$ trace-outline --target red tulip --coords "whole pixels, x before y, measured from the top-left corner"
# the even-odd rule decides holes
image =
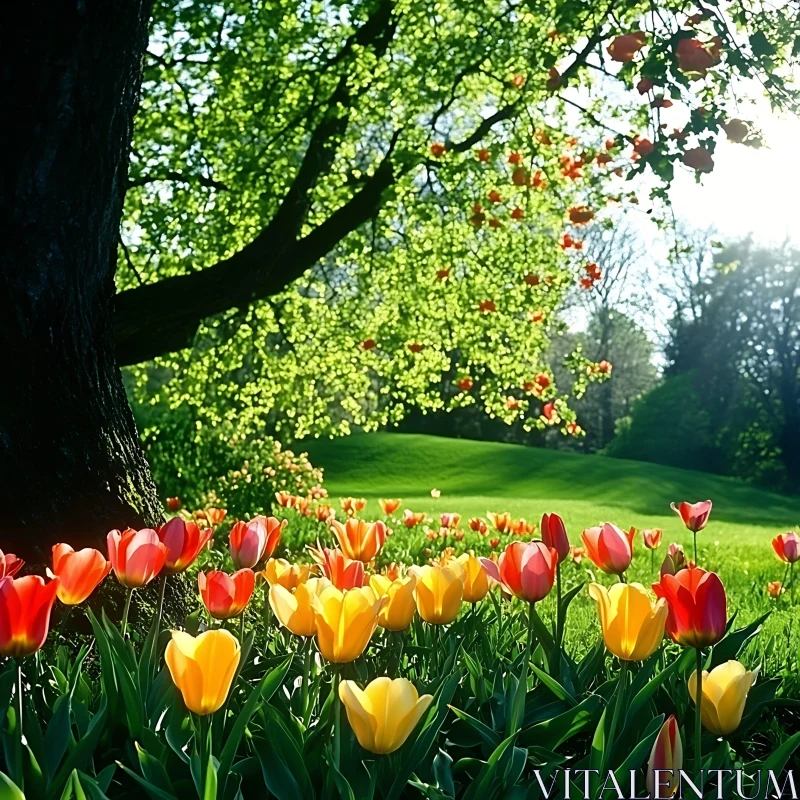
[[[167,508],[169,511],[176,512],[181,508],[182,503],[179,497],[169,497],[166,501]]]
[[[342,591],[364,586],[365,582],[365,572],[363,562],[349,558],[339,549],[320,548],[319,550],[313,549],[312,554],[322,570],[325,577],[338,589]]]
[[[195,561],[203,547],[210,541],[214,529],[206,528],[201,531],[195,522],[187,522],[179,517],[175,517],[158,529],[159,538],[167,549],[163,570],[164,574],[175,574],[183,572]]]
[[[800,559],[800,535],[795,532],[788,532],[775,537],[772,541],[773,548],[778,557],[783,561],[790,564],[794,563]]]
[[[630,565],[633,555],[633,541],[635,534],[635,529],[631,528],[627,533],[612,523],[605,523],[604,525],[583,530],[582,538],[588,557],[598,568],[607,573],[621,575]]]
[[[556,514],[543,514],[541,522],[541,530],[542,540],[546,546],[555,549],[558,554],[558,562],[560,563],[564,561],[570,553],[570,544],[567,535],[565,525],[562,518]]]
[[[274,517],[257,516],[248,522],[239,521],[231,529],[229,540],[229,548],[234,565],[239,569],[244,568],[252,568],[261,560],[270,558],[280,542],[282,530],[288,525],[287,520],[280,521]]]
[[[456,513],[442,513],[440,516],[441,526],[445,528],[457,528],[461,519],[461,515]]]
[[[66,605],[75,605],[84,602],[88,597],[108,574],[112,565],[99,550],[86,548],[76,552],[69,544],[59,543],[52,547],[52,571],[48,570],[49,577],[58,578],[57,594],[60,601]]]
[[[201,571],[198,575],[198,585],[202,601],[211,615],[217,619],[227,619],[237,616],[242,613],[251,598],[255,584],[255,574],[250,568],[244,568],[230,575],[224,572],[215,570],[205,573]]]
[[[8,576],[0,579],[0,654],[9,657],[18,658],[32,654],[41,648],[48,634],[51,610],[54,603],[59,582],[57,578],[46,583],[41,576],[30,575],[18,579]]]
[[[664,575],[659,583],[653,584],[652,588],[658,597],[667,599],[669,607],[666,631],[674,641],[686,647],[700,648],[713,645],[720,641],[725,633],[727,622],[726,595],[722,582],[715,573],[706,571],[698,567],[680,570],[676,575]]]
[[[137,531],[129,528],[122,532],[114,529],[107,536],[107,544],[111,565],[120,583],[130,589],[143,587],[157,576],[163,567],[168,548],[159,540],[158,534],[155,530],[147,528]]]
[[[502,585],[510,593],[529,603],[538,602],[548,595],[554,585],[559,552],[540,541],[526,542],[511,542],[500,556],[498,563],[486,558],[480,559],[488,574]]]
[[[694,533],[698,532],[706,526],[712,507],[712,501],[708,500],[692,504],[687,502],[681,502],[677,507],[674,502],[670,506],[681,518],[686,528]]]
[[[17,574],[25,562],[13,554],[6,554],[0,549],[0,579],[7,577],[12,577]]]
[[[662,529],[650,529],[642,531],[643,541],[646,548],[650,550],[654,550],[660,546],[663,534]]]

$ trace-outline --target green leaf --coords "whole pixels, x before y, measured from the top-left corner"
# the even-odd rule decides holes
[[[130,769],[121,762],[118,761],[117,764],[122,770],[144,788],[147,793],[156,800],[176,800],[176,795],[167,792],[154,785]]]
[[[247,726],[255,710],[260,702],[268,702],[276,690],[281,686],[290,667],[292,660],[291,655],[277,667],[265,674],[257,688],[251,692],[246,702],[237,715],[231,730],[226,736],[225,743],[219,761],[219,773],[221,777],[224,795],[227,777]]]
[[[306,800],[315,796],[302,754],[295,740],[286,727],[280,713],[267,704],[262,710],[267,736],[254,738],[253,743],[262,768],[262,773],[268,789],[280,800]]]
[[[743,628],[730,632],[716,645],[712,649],[709,670],[727,661],[736,659],[739,654],[746,644],[759,633],[764,622],[768,618],[770,611]]]
[[[141,745],[137,742],[135,746],[142,774],[147,781],[168,794],[175,794],[174,789],[166,769],[162,762],[149,755]]]
[[[4,773],[0,771],[0,800],[25,800],[25,796],[16,784]]]
[[[213,755],[209,755],[206,771],[203,790],[203,800],[217,800],[218,781],[217,768]]]
[[[531,725],[520,732],[519,743],[526,746],[539,742],[546,742],[553,751],[573,736],[587,728],[597,719],[603,706],[603,699],[596,695],[589,695],[575,707],[559,715],[547,720]]]
[[[501,736],[491,728],[476,718],[465,712],[451,705],[450,708],[457,717],[462,720],[478,733],[483,740],[493,749],[497,747],[501,740]]]
[[[68,747],[71,737],[71,696],[67,694],[59,697],[55,704],[53,715],[48,725],[44,738],[44,753],[45,757],[44,764],[47,776],[52,776],[56,771]]]
[[[566,702],[572,706],[576,706],[576,700],[561,684],[549,675],[533,664],[531,663],[530,668],[539,679],[558,699]]]
[[[514,732],[499,744],[482,768],[476,779],[471,784],[464,796],[464,800],[475,800],[475,798],[480,797],[487,791],[498,773],[500,760],[508,748],[512,744],[518,734]]]

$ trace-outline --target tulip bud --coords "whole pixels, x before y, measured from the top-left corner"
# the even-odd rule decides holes
[[[403,678],[392,680],[387,677],[380,677],[373,680],[362,692],[354,681],[346,680],[339,685],[339,696],[346,710],[348,720],[359,743],[364,749],[377,754],[388,754],[400,748],[416,726],[433,699],[431,695],[418,696],[417,690],[410,681]]]
[[[757,671],[747,671],[743,665],[736,661],[729,661],[718,666],[710,672],[702,671],[702,682],[701,719],[704,728],[718,736],[726,736],[734,732],[740,725],[748,693],[757,676]],[[692,672],[688,681],[688,690],[693,701],[697,706],[697,672]]]
[[[607,648],[612,654],[623,660],[630,661],[644,661],[658,648],[664,635],[665,623],[667,619],[668,609],[665,601],[660,599],[654,604],[643,585],[636,583],[627,584],[619,583],[613,585],[608,589],[593,582],[589,587],[589,595],[596,602],[604,640]]]
[[[214,570],[207,573],[202,572],[198,573],[198,585],[202,601],[211,615],[217,619],[227,619],[237,616],[242,613],[250,600],[255,586],[255,575],[248,567],[229,575],[223,572]]]
[[[541,522],[541,530],[542,540],[547,547],[554,548],[558,554],[558,562],[560,563],[564,561],[570,553],[570,544],[567,535],[565,525],[562,518],[556,514],[543,514]]]
[[[514,595],[527,602],[534,603],[544,599],[552,589],[555,581],[558,556],[557,550],[547,547],[541,540],[528,543],[514,542],[508,545],[496,564],[489,559],[483,558],[481,562],[491,577],[500,582],[507,592]]]
[[[196,637],[182,631],[173,631],[165,652],[165,659],[173,681],[181,693],[187,709],[200,715],[208,715],[221,708],[226,699],[240,659],[240,644],[232,634],[222,629],[208,630]]]
[[[455,620],[459,613],[464,589],[465,571],[458,562],[454,561],[445,567],[435,566],[413,567],[410,573],[416,575],[415,596],[418,610],[422,619],[431,624],[446,624]]]
[[[200,552],[208,543],[213,533],[213,529],[208,528],[201,531],[195,522],[187,522],[180,517],[175,517],[158,529],[158,537],[167,549],[163,569],[164,574],[175,574],[183,572],[196,560]]]
[[[646,784],[650,797],[655,798],[670,798],[674,796],[679,786],[679,773],[683,765],[683,753],[682,742],[679,727],[675,716],[671,715],[664,723],[653,745],[648,764]]]
[[[583,530],[582,538],[588,557],[597,567],[606,573],[620,575],[629,567],[633,556],[633,539],[635,535],[635,528],[626,533],[611,522],[604,525]]]
[[[672,503],[670,507],[676,512],[681,519],[688,530],[694,533],[698,532],[703,529],[706,525],[712,509],[712,501],[708,500],[692,504],[686,502],[682,502],[678,505]]]
[[[120,583],[131,590],[145,586],[159,574],[164,564],[168,549],[159,539],[158,533],[152,529],[144,529],[137,531],[128,528],[124,531],[112,530],[107,537],[107,544],[111,565]]]
[[[660,546],[663,534],[662,529],[650,529],[642,531],[643,542],[645,547],[650,550],[655,550]]]

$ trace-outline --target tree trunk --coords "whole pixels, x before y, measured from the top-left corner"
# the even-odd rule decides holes
[[[3,247],[0,253],[0,294],[5,302],[0,337],[6,368],[0,402],[0,548],[28,558],[41,559],[54,542],[99,545],[110,528],[156,523],[160,516],[160,504],[139,441],[114,354],[113,319],[117,247],[133,119],[137,107],[151,0],[48,0],[17,5],[23,16],[6,39],[0,84],[4,100],[2,202]]]

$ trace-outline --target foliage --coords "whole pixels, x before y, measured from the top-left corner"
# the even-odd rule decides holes
[[[745,240],[717,252],[714,269],[699,272],[686,301],[676,307],[667,354],[670,361],[666,383],[634,407],[629,425],[608,448],[608,454],[678,465],[685,462],[686,455],[668,441],[674,430],[683,431],[674,444],[690,448],[690,462],[697,466],[758,481],[770,486],[794,490],[799,469],[797,420],[800,416],[800,278],[798,253],[789,247],[763,248]]]
[[[585,273],[582,252],[557,246],[563,232],[582,238],[567,210],[584,206],[599,219],[611,218],[605,204],[635,200],[623,179],[649,168],[665,182],[688,148],[714,148],[737,75],[762,76],[776,104],[791,106],[795,99],[788,72],[794,23],[761,2],[728,11],[714,7],[689,24],[683,4],[627,2],[608,10],[589,3],[428,2],[423,0],[344,3],[328,14],[318,4],[162,3],[157,5],[134,144],[118,280],[121,350],[159,359],[130,370],[136,401],[191,408],[200,430],[222,426],[222,437],[276,435],[282,439],[395,423],[414,406],[427,410],[475,405],[505,422],[543,429],[540,398],[524,395],[510,408],[505,399],[538,372],[553,373],[544,356],[566,291]],[[632,89],[642,76],[692,112],[683,138],[661,130],[658,106]],[[720,36],[720,61],[702,74],[682,70],[674,53],[679,42],[696,36],[707,43]],[[648,46],[626,64],[609,60],[608,49],[615,36],[639,29],[646,32]],[[573,419],[569,383],[551,388],[564,429]],[[653,152],[631,161],[633,140],[646,135]],[[577,393],[587,378],[580,358],[570,362],[579,379]],[[470,391],[451,388],[463,376],[474,381]],[[750,41],[741,42],[735,26],[746,26]]]

